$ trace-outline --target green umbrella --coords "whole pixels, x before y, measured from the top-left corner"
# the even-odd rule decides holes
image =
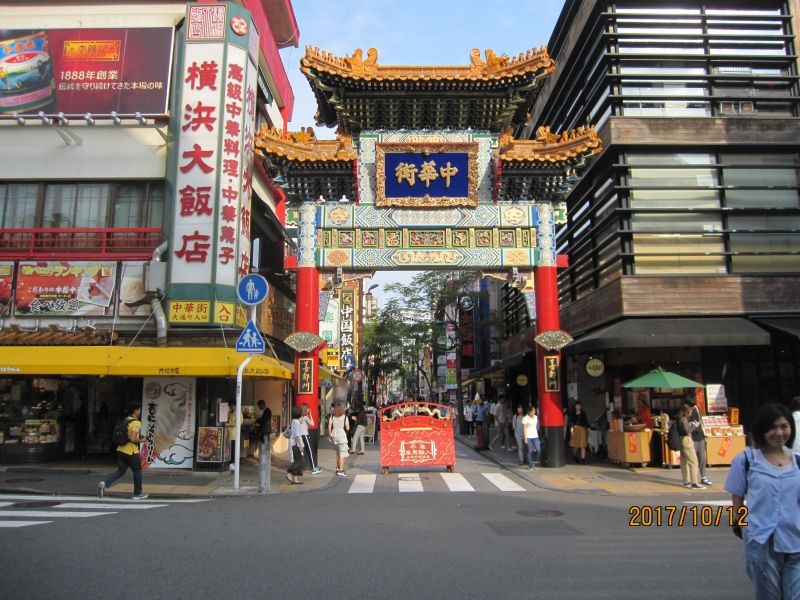
[[[704,387],[704,385],[672,372],[666,371],[659,367],[646,374],[628,382],[622,385],[626,388],[691,388]]]

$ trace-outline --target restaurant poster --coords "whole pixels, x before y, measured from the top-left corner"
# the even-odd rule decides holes
[[[196,378],[145,377],[143,381],[142,424],[141,434],[145,441],[141,453],[143,469],[172,468],[192,468],[195,451]]]
[[[124,262],[121,268],[117,312],[118,317],[148,316],[152,312],[150,300],[144,291],[144,284],[145,262]]]
[[[223,427],[198,427],[197,456],[197,463],[218,463],[223,461]]]
[[[112,262],[38,261],[36,262],[19,262],[14,304],[15,316],[109,316],[113,314],[112,301],[116,284],[117,264]]]
[[[5,316],[9,312],[12,294],[13,276],[14,265],[13,262],[0,262],[0,317]]]

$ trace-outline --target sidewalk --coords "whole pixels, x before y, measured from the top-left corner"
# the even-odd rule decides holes
[[[493,450],[480,452],[481,456],[516,473],[520,477],[543,489],[562,492],[619,496],[672,494],[695,495],[707,500],[711,493],[716,500],[720,494],[729,500],[729,495],[722,488],[728,473],[729,467],[707,467],[706,474],[713,484],[705,490],[688,490],[682,484],[680,469],[655,466],[644,468],[624,468],[604,458],[587,456],[587,464],[581,465],[575,464],[568,449],[566,449],[566,465],[562,468],[553,469],[540,467],[536,470],[531,470],[525,465],[520,467],[517,450],[511,451],[496,448]],[[457,441],[471,449],[475,448],[476,440],[465,435],[456,435]]]
[[[116,469],[114,456],[95,456],[84,459],[73,459],[44,464],[0,466],[0,493],[78,495],[96,495],[98,481]],[[143,474],[143,488],[151,497],[196,498],[206,498],[214,496],[258,495],[258,462],[252,458],[242,458],[240,472],[240,491],[234,491],[234,473],[230,471],[154,470],[146,470]],[[302,485],[291,484],[284,475],[290,463],[288,453],[273,453],[271,463],[271,493],[294,493],[321,489],[329,485],[335,476],[335,451],[325,441],[321,441],[318,453],[319,464],[323,469],[322,473],[313,475],[306,469]],[[129,496],[133,493],[132,477],[129,472],[107,491],[108,497]]]
[[[558,492],[601,495],[622,496],[674,494],[717,500],[730,498],[722,488],[728,472],[728,467],[709,467],[706,473],[714,484],[705,490],[688,490],[682,486],[680,470],[657,467],[639,468],[623,468],[602,458],[588,457],[586,466],[574,464],[567,452],[567,463],[563,468],[531,470],[518,464],[517,452],[498,449],[479,452],[480,456],[510,471],[540,489]],[[0,467],[0,493],[94,495],[101,478],[115,469],[113,456],[102,456],[37,465]],[[233,471],[209,472],[185,470],[149,470],[144,472],[144,490],[153,497],[204,498],[215,496],[258,495],[258,462],[251,458],[243,458],[241,466],[239,492],[233,489]],[[323,439],[319,443],[318,460],[323,472],[314,476],[306,469],[303,485],[293,485],[284,477],[290,461],[287,452],[273,452],[271,464],[271,493],[301,493],[323,489],[336,485],[340,478],[335,476],[335,450]],[[348,480],[360,473],[379,473],[379,444],[367,444],[365,456],[352,456],[347,459]],[[132,477],[128,473],[107,492],[110,497],[132,495]],[[474,449],[476,439],[456,434],[456,439],[463,449]]]

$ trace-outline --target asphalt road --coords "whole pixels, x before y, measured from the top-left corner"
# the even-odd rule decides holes
[[[350,494],[354,479],[336,479],[324,490],[261,497],[221,498],[200,502],[148,501],[144,508],[130,508],[130,500],[105,508],[92,498],[69,500],[59,506],[37,507],[24,504],[31,500],[0,496],[0,518],[5,511],[28,511],[35,516],[11,518],[34,520],[47,511],[101,513],[90,517],[54,517],[46,524],[0,529],[3,598],[13,599],[142,598],[172,599],[221,597],[358,599],[363,598],[402,599],[568,599],[753,598],[744,570],[740,543],[726,526],[692,526],[691,512],[682,526],[629,527],[629,501],[623,498],[552,492],[534,488],[505,471],[505,476],[521,485],[525,491],[501,491],[484,476],[502,470],[472,452],[459,458],[459,470],[475,491],[452,492],[437,472],[421,473],[421,492],[399,492],[401,474],[378,475],[373,493]],[[692,498],[688,495],[674,499],[637,497],[634,504],[655,506]]]

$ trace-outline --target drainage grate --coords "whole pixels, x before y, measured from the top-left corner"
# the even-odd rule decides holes
[[[517,515],[529,517],[559,517],[564,515],[564,513],[560,511],[554,510],[543,509],[539,510],[521,510],[516,512]]]
[[[13,479],[9,479],[5,480],[5,483],[36,483],[44,481],[44,478],[15,478]]]
[[[584,535],[563,521],[512,521],[510,522],[485,522],[495,535],[505,537],[527,537],[550,536],[571,536]]]
[[[59,501],[55,501],[44,500],[40,501],[22,501],[14,503],[13,506],[15,508],[47,508],[57,506],[62,503]]]

